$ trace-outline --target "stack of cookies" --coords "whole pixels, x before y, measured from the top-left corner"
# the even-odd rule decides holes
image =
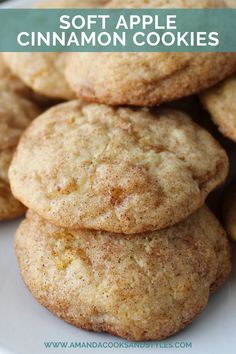
[[[70,101],[52,107],[32,122],[21,138],[9,169],[9,177],[12,193],[29,210],[16,235],[16,249],[20,270],[25,282],[35,298],[53,313],[79,328],[108,332],[130,340],[149,340],[162,339],[174,334],[189,324],[205,307],[211,294],[223,284],[231,270],[230,246],[225,232],[216,218],[204,204],[208,194],[225,181],[229,166],[227,154],[211,134],[194,122],[186,113],[159,105],[193,94],[197,94],[221,81],[236,71],[236,53],[75,53],[70,55],[45,53],[8,53],[3,56],[11,69],[29,87],[41,95]],[[210,0],[149,0],[112,0],[105,5],[109,8],[207,7],[226,6],[224,1]]]

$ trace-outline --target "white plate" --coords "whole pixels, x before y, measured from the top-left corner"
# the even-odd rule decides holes
[[[165,341],[145,343],[150,348],[116,348],[110,349],[109,346],[128,345],[127,342],[106,334],[99,334],[76,329],[54,316],[36,302],[25,286],[18,271],[14,250],[14,233],[20,221],[1,223],[0,228],[0,354],[23,354],[66,353],[122,353],[155,353],[160,352],[168,354],[172,353],[211,354],[232,354],[236,352],[236,338],[235,334],[236,322],[236,261],[234,271],[229,280],[217,293],[213,295],[207,307],[193,324],[177,335]],[[95,346],[101,345],[109,347],[89,349],[72,348],[68,349],[46,349],[44,343],[51,342],[64,342],[81,344],[91,342]],[[25,5],[30,2],[17,0],[9,3],[15,6]],[[182,347],[187,345],[191,342],[191,347]]]

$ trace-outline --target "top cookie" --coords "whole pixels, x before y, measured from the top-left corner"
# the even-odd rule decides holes
[[[212,88],[202,93],[200,96],[201,101],[206,109],[209,111],[213,120],[218,126],[220,131],[226,136],[236,142],[236,103],[235,99],[236,93],[236,75],[233,76]]]
[[[4,53],[3,55],[7,64],[13,73],[19,77],[22,81],[36,92],[51,98],[68,100],[74,98],[75,96],[64,77],[65,63],[67,53],[45,53],[34,52],[32,53]],[[36,5],[37,8],[86,8],[102,6],[105,2],[105,0],[59,0],[54,1],[49,1],[41,2]]]
[[[65,104],[55,106],[33,122],[22,138],[11,166],[9,175],[14,195],[26,205],[56,225],[73,228],[85,228],[124,233],[135,233],[168,227],[185,218],[202,205],[208,193],[225,179],[228,171],[228,162],[226,154],[209,133],[194,123],[183,113],[172,110],[160,110],[155,115],[147,110],[133,110],[126,108],[115,109],[104,105],[92,104],[83,106],[78,100]]]
[[[117,53],[73,53],[68,56],[66,71],[66,77],[72,88],[78,96],[88,101],[108,104],[113,105],[123,105],[152,106],[190,95],[212,86],[226,77],[236,70],[236,53]],[[206,8],[223,7],[226,3],[216,0],[204,0],[200,1],[196,0],[191,1],[187,0],[154,0],[150,1],[140,0],[119,0],[117,1],[113,0],[108,3],[106,7],[111,8],[144,8],[148,7],[153,8],[164,8],[169,7],[176,8],[180,7],[185,8]]]

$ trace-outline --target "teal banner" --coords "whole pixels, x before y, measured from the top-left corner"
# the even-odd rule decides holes
[[[236,52],[236,9],[144,9],[140,10],[128,9],[123,10],[91,9],[50,10],[28,9],[0,9],[0,52],[31,52],[162,52]]]

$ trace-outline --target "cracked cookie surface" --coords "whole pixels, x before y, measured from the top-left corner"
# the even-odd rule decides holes
[[[16,240],[16,251],[20,269],[23,278],[30,291],[41,304],[66,321],[78,327],[101,332],[108,332],[130,340],[148,340],[162,339],[174,334],[189,324],[207,304],[209,295],[225,281],[231,269],[231,256],[229,244],[225,232],[208,208],[204,207],[176,226],[164,230],[135,235],[118,235],[97,231],[80,230],[74,231],[56,227],[30,211],[17,231]]]
[[[199,92],[219,82],[236,70],[236,53],[196,53],[161,53],[143,53],[71,53],[67,58],[66,73],[66,77],[71,87],[79,98],[92,102],[116,105],[154,106],[162,103],[167,102]],[[134,1],[124,0],[122,1],[112,1],[107,4],[107,8],[165,8],[171,7],[176,8],[180,7],[185,8],[207,8],[224,7],[226,3],[216,0],[210,1],[206,0],[200,1],[170,0],[160,0],[146,1],[142,0]]]
[[[55,224],[63,227],[96,229],[114,232],[133,233],[165,228],[178,222],[202,206],[208,193],[225,180],[228,170],[228,161],[226,153],[207,131],[197,125],[184,113],[170,109],[160,110],[154,113],[146,109],[113,108],[103,105],[94,104],[86,105],[77,100],[52,108],[35,120],[22,137],[9,172],[11,187],[15,196],[24,204]]]

